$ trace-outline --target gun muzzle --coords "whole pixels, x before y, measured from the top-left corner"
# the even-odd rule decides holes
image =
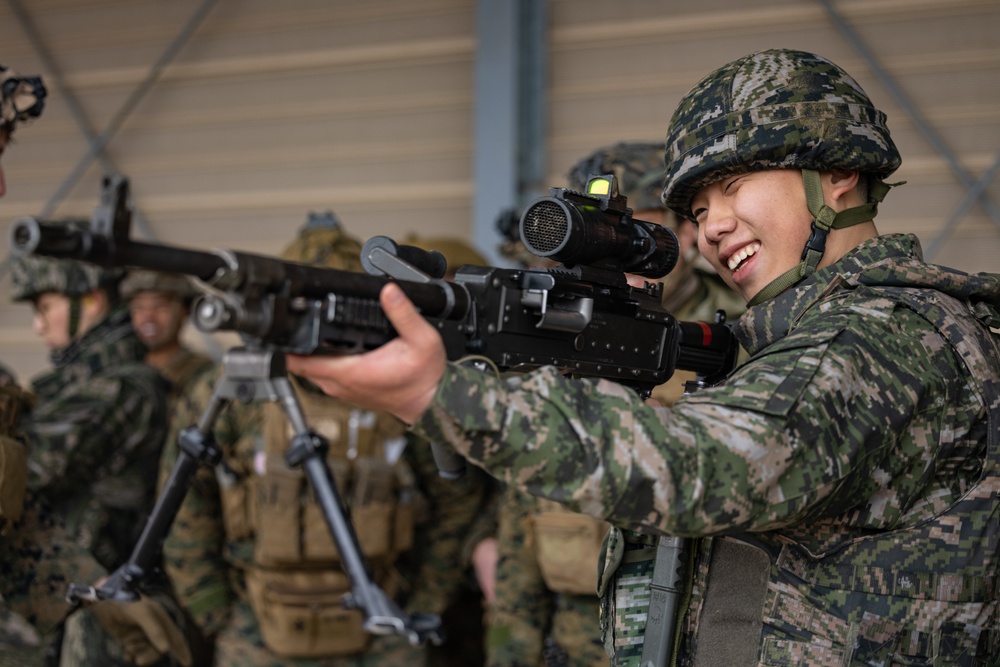
[[[78,258],[90,254],[92,243],[91,235],[84,229],[72,225],[45,223],[31,217],[26,217],[15,222],[10,231],[9,242],[12,253],[19,256],[40,255],[62,258]]]

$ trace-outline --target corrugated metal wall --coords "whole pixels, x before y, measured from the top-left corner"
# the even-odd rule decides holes
[[[111,160],[130,179],[138,209],[160,240],[202,248],[226,247],[277,253],[311,210],[333,209],[359,237],[412,231],[472,237],[475,0],[286,0],[220,0],[128,119],[107,149]],[[698,3],[656,0],[550,0],[551,68],[547,151],[551,185],[561,185],[568,166],[594,147],[623,139],[660,139],[679,96],[713,68],[753,50],[781,46],[817,51],[847,68],[889,115],[891,128],[905,159],[897,178],[909,184],[889,195],[878,220],[881,231],[914,231],[929,246],[968,193],[945,158],[929,142],[819,2],[807,0],[703,0]],[[952,151],[973,182],[1000,156],[1000,4],[993,0],[842,0],[831,2]],[[21,0],[96,131],[102,131],[202,2],[188,0]],[[55,91],[43,119],[21,131],[4,157],[9,193],[0,203],[0,234],[19,216],[41,212],[88,147],[64,101]],[[933,260],[969,270],[1000,270],[1000,225],[975,204],[958,222]],[[0,303],[0,358],[26,376],[44,366],[44,354],[30,332],[30,309]],[[23,34],[9,0],[0,4],[0,62],[26,72],[46,72],[32,42]],[[101,169],[93,164],[54,213],[88,215],[96,203]],[[1000,203],[999,180],[986,191]]]

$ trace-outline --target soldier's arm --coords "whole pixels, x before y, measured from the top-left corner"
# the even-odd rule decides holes
[[[456,596],[465,576],[466,571],[461,562],[463,546],[477,515],[486,502],[488,486],[481,472],[471,469],[462,477],[456,480],[445,480],[439,476],[428,447],[418,443],[407,447],[407,452],[430,506],[430,513],[427,521],[417,526],[415,542],[417,568],[413,593],[406,606],[413,612],[441,613]]]
[[[509,665],[542,665],[544,639],[550,628],[553,611],[553,600],[542,579],[528,528],[531,513],[536,501],[533,497],[508,487],[504,492],[499,505],[497,535],[499,550],[497,569],[496,601],[490,610],[486,638],[487,666],[494,667]]]
[[[43,489],[52,498],[84,492],[95,482],[94,477],[81,472],[103,469],[113,474],[127,465],[132,458],[150,454],[145,450],[152,441],[158,448],[164,435],[165,409],[165,390],[158,377],[150,370],[147,376],[138,367],[139,375],[113,373],[97,376],[62,393],[53,400],[41,402],[35,406],[24,428],[31,459],[29,485],[36,489]]]
[[[899,320],[876,325],[858,309],[845,308],[840,312],[827,311],[739,369],[724,385],[700,390],[669,408],[646,407],[632,392],[614,383],[570,380],[551,367],[503,380],[450,364],[433,403],[414,427],[418,433],[450,444],[498,478],[531,493],[561,502],[572,509],[630,527],[645,527],[669,534],[689,536],[764,529],[837,509],[837,505],[875,494],[879,489],[873,466],[896,446],[896,433],[907,432],[913,419],[932,419],[933,397],[959,391],[956,384],[965,382],[950,351],[919,331],[927,326],[901,312]],[[911,498],[919,497],[933,450],[907,457],[914,488],[900,489]],[[872,372],[873,359],[907,358],[907,364],[894,366],[890,387],[884,374]],[[881,397],[873,410],[872,396]],[[913,327],[911,336],[899,333]],[[868,331],[862,339],[854,331]]]
[[[219,486],[214,469],[203,465],[199,468],[163,546],[164,566],[178,600],[205,634],[211,636],[218,632],[228,619],[234,596],[229,584],[228,565],[224,557],[225,535]],[[214,370],[203,374],[191,383],[189,392],[178,398],[171,425],[171,434],[164,448],[161,460],[161,486],[175,463],[179,451],[176,436],[180,430],[195,423],[208,400],[217,375]],[[224,422],[230,418],[225,411],[219,420]]]

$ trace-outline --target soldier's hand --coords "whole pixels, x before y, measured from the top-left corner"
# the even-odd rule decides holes
[[[151,665],[165,655],[170,655],[185,667],[190,667],[192,662],[191,652],[184,635],[163,607],[150,597],[142,596],[138,601],[128,602],[101,600],[88,605],[102,626],[121,643],[127,660],[141,667]]]
[[[383,310],[399,335],[381,347],[363,354],[343,356],[310,356],[288,355],[287,365],[290,372],[307,378],[329,395],[370,409],[388,411],[411,425],[432,402],[440,380],[445,373],[446,353],[440,333],[420,313],[398,285],[389,282],[381,289],[380,300]]]

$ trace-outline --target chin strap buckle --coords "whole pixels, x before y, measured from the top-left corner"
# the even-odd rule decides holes
[[[828,230],[819,227],[814,220],[811,226],[811,234],[805,245],[800,259],[805,260],[811,251],[818,253],[821,258],[824,253]]]

